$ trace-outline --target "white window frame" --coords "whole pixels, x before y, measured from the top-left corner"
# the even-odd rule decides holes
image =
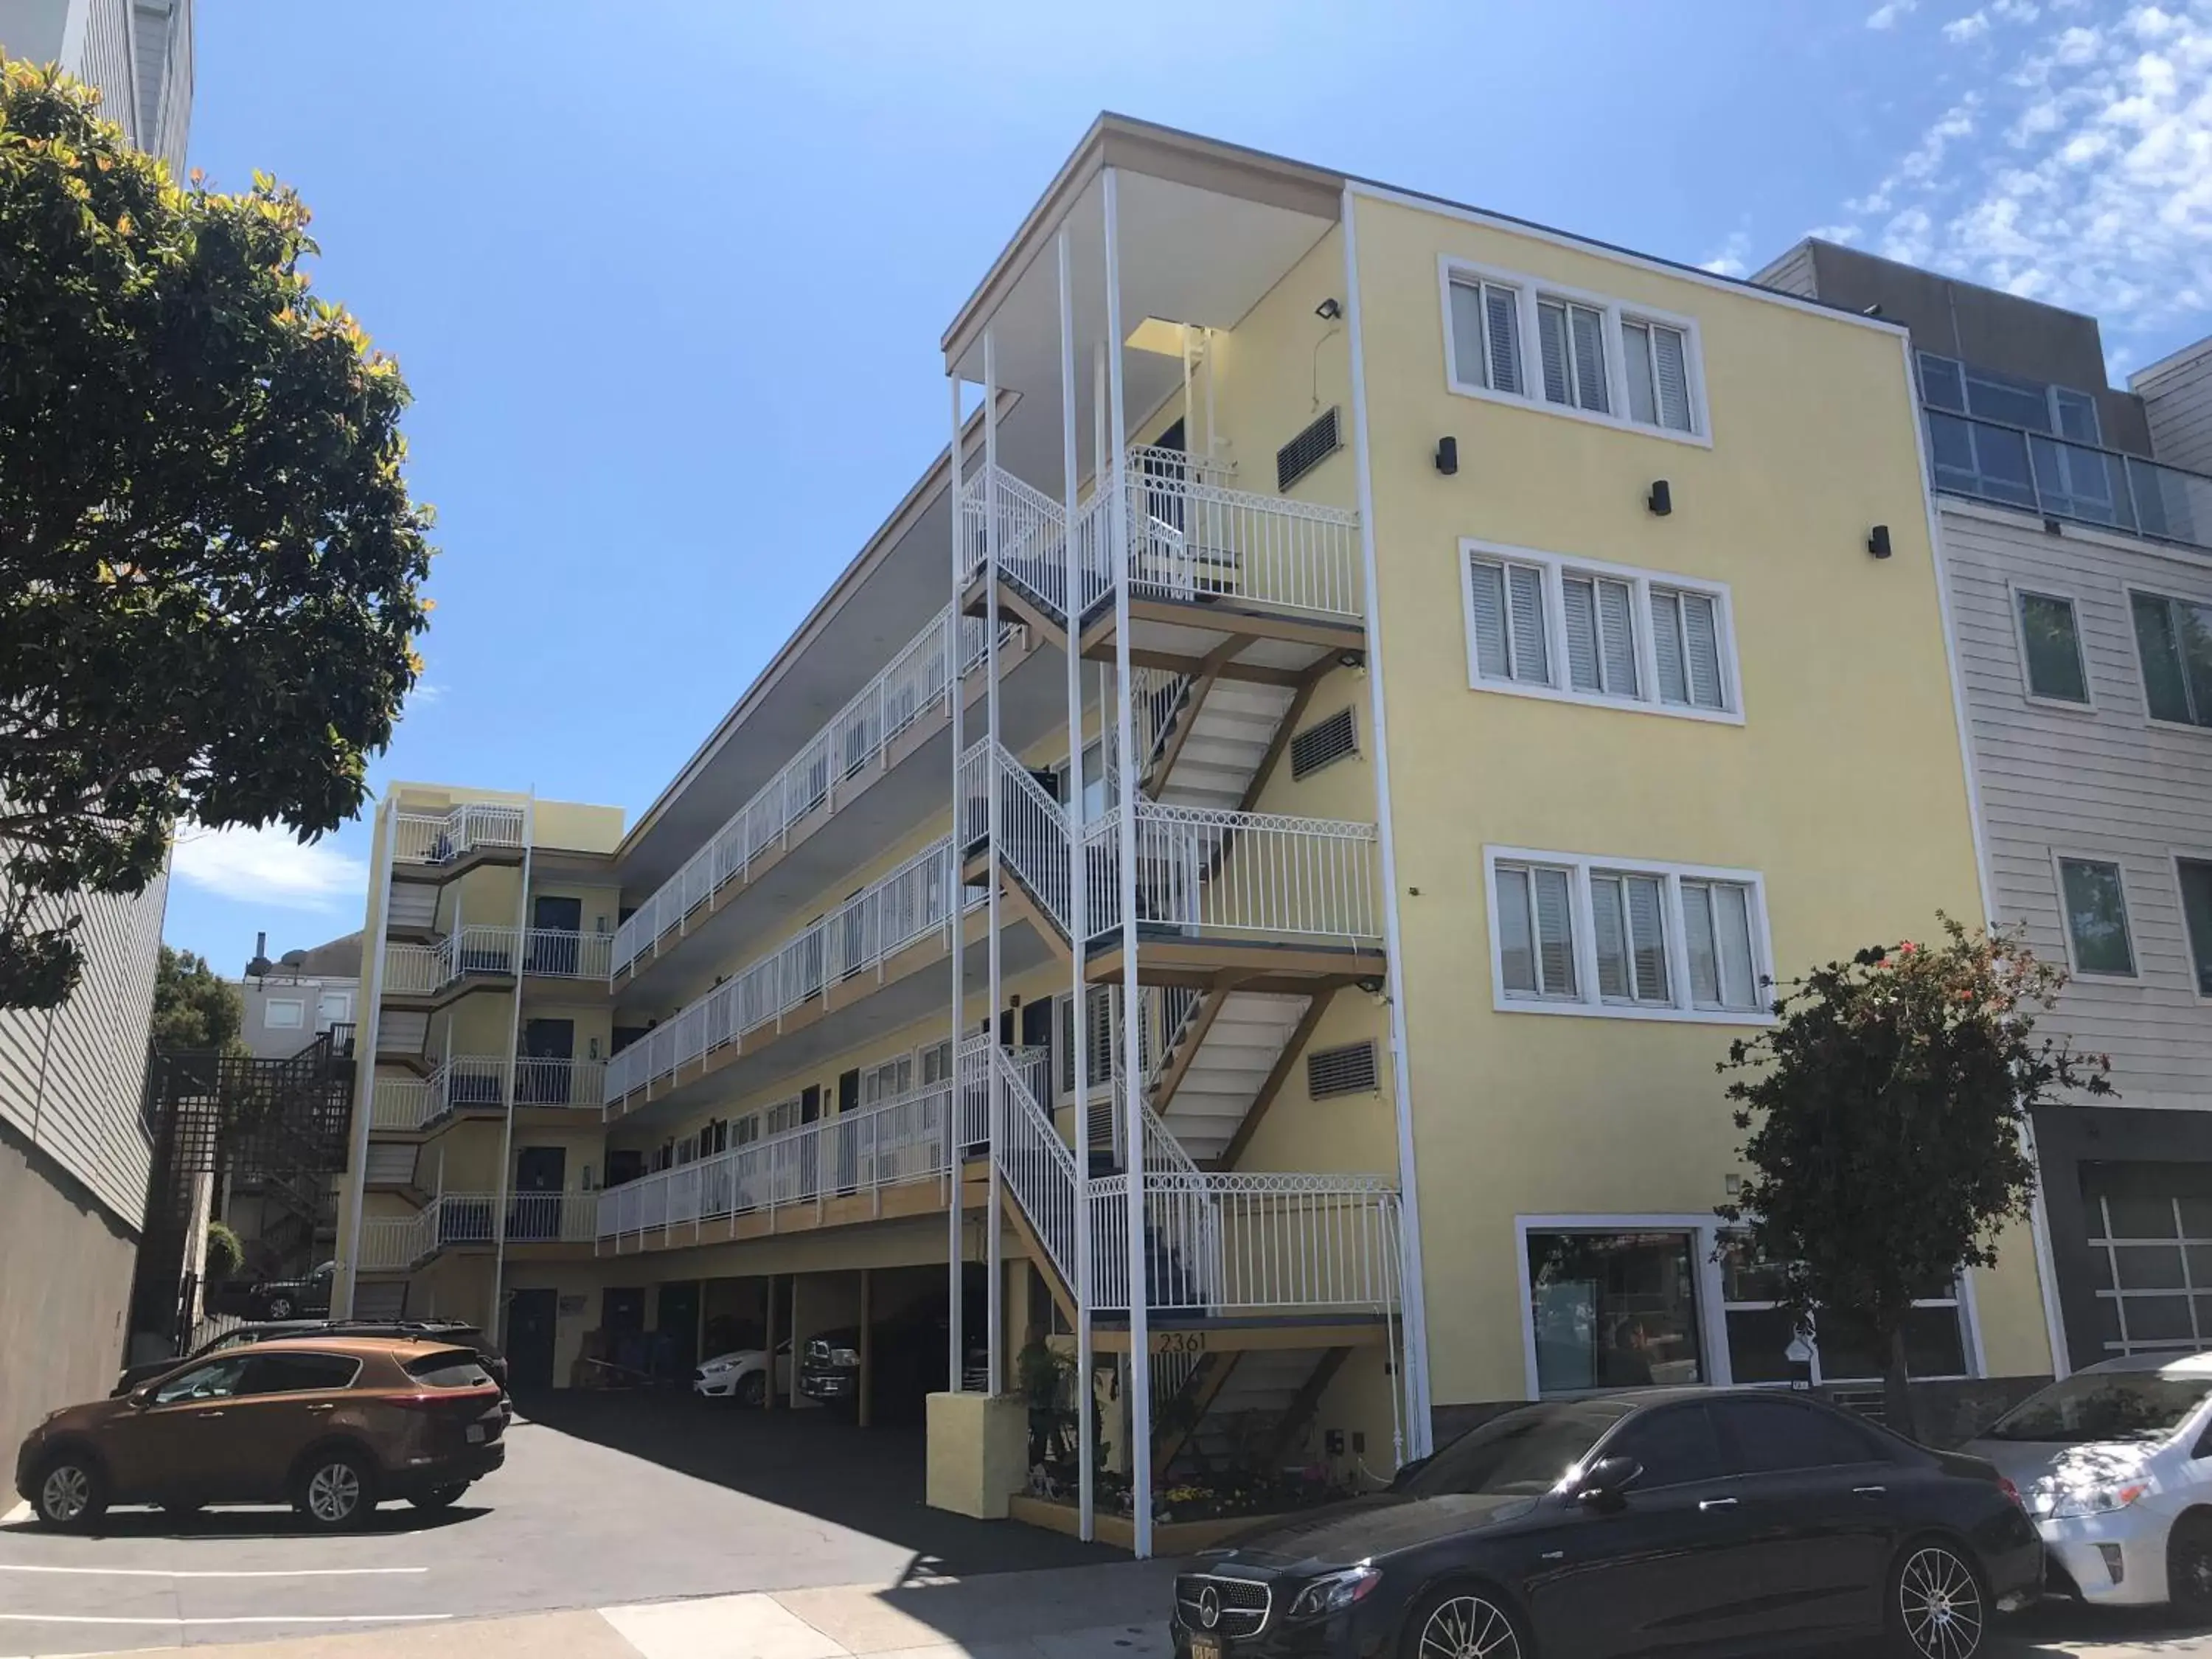
[[[1605,1388],[1544,1395],[1540,1387],[1532,1305],[1528,1295],[1528,1237],[1534,1232],[1670,1232],[1692,1234],[1698,1275],[1696,1285],[1698,1329],[1709,1386],[1734,1386],[1724,1310],[1764,1304],[1724,1303],[1725,1282],[1717,1252],[1722,1234],[1740,1230],[1706,1212],[1522,1214],[1515,1217],[1511,1277],[1523,1346],[1525,1394],[1529,1401],[1619,1391]],[[1962,1270],[1957,1279],[1957,1306],[1962,1329],[1962,1349],[1972,1377],[1989,1375],[1972,1273]]]
[[[1503,270],[1445,254],[1438,256],[1439,294],[1444,333],[1444,368],[1448,389],[1454,393],[1703,448],[1712,447],[1699,324],[1697,319],[1580,289],[1524,273]],[[1522,393],[1500,392],[1459,379],[1450,291],[1455,278],[1517,290],[1516,319],[1520,337]],[[1602,313],[1608,413],[1586,410],[1573,404],[1553,404],[1543,395],[1538,301],[1553,300],[1595,308]],[[1685,335],[1686,372],[1692,428],[1689,433],[1629,419],[1623,318],[1674,329]],[[1481,346],[1487,362],[1488,341]]]
[[[2199,598],[2170,589],[2131,581],[2124,584],[2123,592],[2127,611],[2126,621],[2142,704],[2145,723],[2148,727],[2162,732],[2191,733],[2200,740],[2212,736],[2212,725],[2161,719],[2152,713],[2141,640],[2135,625],[2134,602],[2137,595],[2163,602],[2212,607],[2212,598]]]
[[[1555,1015],[1747,1026],[1770,1026],[1773,955],[1763,875],[1756,871],[1487,845],[1483,849],[1484,886],[1494,1011],[1503,1013]],[[1544,866],[1567,870],[1577,990],[1576,996],[1512,994],[1504,988],[1497,883],[1500,864]],[[1665,945],[1671,1000],[1668,1005],[1607,1001],[1600,995],[1590,877],[1595,872],[1660,877],[1665,887]],[[1762,1000],[1753,1010],[1697,1007],[1691,988],[1686,925],[1681,888],[1684,880],[1737,884],[1749,890],[1753,980]]]
[[[2145,983],[2143,940],[2136,924],[2137,907],[2136,893],[2132,890],[2125,856],[2115,851],[2054,846],[2048,849],[2052,877],[2055,913],[2069,968],[2078,985],[2138,985]],[[2109,866],[2118,872],[2133,973],[2121,975],[2081,969],[2076,957],[2064,890],[2063,865],[2065,860]],[[2174,876],[2178,897],[2179,875]]]
[[[307,1030],[307,1001],[302,998],[265,998],[263,1006],[262,1022],[264,1029],[274,1030]],[[289,1010],[293,1017],[288,1021],[280,1021],[272,1017],[278,1009]]]
[[[325,990],[319,993],[317,1008],[317,1030],[326,1030],[333,1024],[351,1022],[354,1017],[354,994],[349,991]],[[325,1018],[326,1003],[335,1005],[328,1012],[328,1018]]]
[[[2008,601],[2011,612],[2014,638],[2020,658],[2021,684],[2024,700],[2035,707],[2075,715],[2096,714],[2096,696],[2083,623],[2083,606],[2076,592],[2048,584],[2008,581]],[[2028,650],[2021,601],[2026,596],[2065,603],[2073,617],[2076,653],[2081,665],[2087,701],[2079,702],[2039,695],[2033,689],[2029,668]],[[2132,636],[2133,623],[2131,611],[2128,622]]]
[[[2194,943],[2190,933],[2185,893],[2181,882],[2180,864],[2183,860],[2212,866],[2212,848],[2169,845],[2167,851],[2167,870],[2172,880],[2173,902],[2179,916],[2183,969],[2191,993],[2200,1005],[2212,1006],[2212,995],[2208,995],[2198,987]]]
[[[1948,1308],[1953,1310],[1960,1326],[1963,1361],[1968,1369],[1962,1372],[1914,1376],[1914,1382],[1969,1380],[1986,1375],[1971,1272],[1962,1269],[1952,1282],[1950,1295],[1914,1299],[1914,1308]],[[1832,1377],[1826,1375],[1821,1358],[1817,1328],[1807,1341],[1812,1351],[1810,1381],[1816,1386],[1864,1386],[1880,1383],[1880,1376]],[[1771,1300],[1729,1300],[1726,1299],[1726,1269],[1717,1260],[1714,1265],[1725,1346],[1727,1314],[1730,1311],[1769,1311],[1780,1304]],[[1740,1225],[1723,1223],[1716,1229],[1715,1252],[1722,1249],[1729,1235],[1747,1231]],[[1744,1386],[1786,1389],[1788,1383],[1768,1382]],[[1732,1377],[1732,1357],[1728,1363]]]
[[[1724,582],[1471,538],[1461,538],[1459,574],[1470,690],[1734,726],[1745,725],[1731,588]],[[1534,567],[1542,573],[1548,683],[1486,677],[1481,671],[1477,637],[1472,564],[1477,559]],[[1632,589],[1632,623],[1637,661],[1638,690],[1634,698],[1574,689],[1567,663],[1565,580],[1572,574],[1626,582]],[[1723,708],[1713,709],[1664,702],[1660,698],[1651,606],[1654,588],[1696,594],[1714,602]]]

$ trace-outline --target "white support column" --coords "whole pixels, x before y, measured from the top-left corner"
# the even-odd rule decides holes
[[[1119,284],[1117,169],[1109,167],[1103,173],[1109,483],[1110,558],[1115,609],[1115,759],[1122,772],[1116,792],[1122,957],[1121,1093],[1115,1104],[1124,1115],[1128,1220],[1130,1472],[1135,1557],[1148,1558],[1152,1551],[1152,1448],[1148,1316],[1149,1293],[1145,1218],[1139,994],[1137,962],[1136,786],[1131,763],[1134,751],[1127,557],[1130,532],[1121,352],[1122,331]]]
[[[1075,1110],[1074,1256],[1076,1321],[1079,1537],[1090,1542],[1095,1535],[1095,1473],[1091,1452],[1095,1404],[1091,1379],[1094,1361],[1091,1299],[1088,1028],[1085,961],[1087,936],[1081,677],[1079,562],[1076,532],[1078,514],[1078,442],[1071,262],[1069,233],[1064,224],[1056,239],[1061,394],[1065,577],[1069,611],[1065,665],[1069,763],[1066,809],[1070,870],[1071,989],[1070,1057]]]
[[[365,1176],[373,1115],[390,896],[392,891],[398,807],[389,794],[379,816],[371,867],[381,871],[383,880],[364,945],[366,1012],[358,1026],[352,1130],[353,1153],[349,1176],[350,1206],[341,1295],[334,1299],[333,1311],[342,1316],[353,1316],[364,1230]]]
[[[499,1178],[495,1196],[495,1262],[486,1329],[495,1341],[505,1342],[501,1300],[507,1232],[507,1206],[513,1176],[512,1165],[517,1071],[516,1057],[520,1038],[523,989],[529,939],[530,889],[534,836],[534,790],[525,806],[523,852],[514,939],[517,952],[513,964],[514,981],[508,1050],[506,1059],[504,1116]],[[462,949],[457,927],[456,951]]]
[[[1374,772],[1387,954],[1387,980],[1400,1187],[1401,1322],[1404,1332],[1404,1382],[1410,1439],[1402,1454],[1407,1458],[1428,1455],[1433,1449],[1422,1249],[1412,1112],[1400,921],[1377,590],[1376,558],[1353,192],[1348,185],[1342,194],[1341,219],[1363,580],[1365,646],[1375,757]]]
[[[951,1085],[945,1120],[945,1142],[948,1199],[949,1391],[961,1392],[964,1368],[963,1194],[963,1158],[960,1127],[963,1090],[960,1066],[964,1018],[964,884],[961,879],[964,700],[962,597],[964,571],[964,534],[962,501],[963,431],[960,379],[949,374],[951,435],[948,459],[951,531],[951,605],[947,622],[946,672],[952,760],[953,844],[951,851],[950,938],[951,1048],[949,1072]]]
[[[988,755],[986,769],[988,832],[987,953],[990,1042],[999,1045],[997,1029],[1004,1001],[1000,936],[1001,840],[1001,782],[996,772],[1000,747],[999,655],[1000,543],[997,381],[994,329],[988,325],[983,334],[985,465],[984,490],[986,564],[986,692]],[[1003,1090],[997,1077],[995,1054],[988,1093],[991,1172],[986,1198],[987,1358],[989,1394],[999,1394],[1004,1383],[1003,1280],[1001,1194],[997,1155],[1002,1139]]]

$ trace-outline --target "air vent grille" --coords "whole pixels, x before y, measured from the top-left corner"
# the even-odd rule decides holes
[[[1278,489],[1284,492],[1342,446],[1338,410],[1334,405],[1277,451]]]
[[[1377,1087],[1376,1045],[1372,1040],[1310,1053],[1307,1060],[1309,1097],[1315,1099],[1373,1091]]]
[[[1352,709],[1349,706],[1304,729],[1292,737],[1290,751],[1293,780],[1302,778],[1336,760],[1358,752],[1357,732]]]

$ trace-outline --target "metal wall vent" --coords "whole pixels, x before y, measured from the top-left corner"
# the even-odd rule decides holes
[[[1342,447],[1338,408],[1332,406],[1279,449],[1277,453],[1278,491],[1285,492],[1300,478]]]
[[[1377,1086],[1376,1051],[1375,1042],[1369,1041],[1310,1053],[1307,1060],[1309,1097],[1314,1099],[1374,1091]]]
[[[1290,749],[1293,780],[1301,779],[1335,760],[1358,753],[1357,732],[1352,709],[1349,706],[1304,729],[1292,738]]]

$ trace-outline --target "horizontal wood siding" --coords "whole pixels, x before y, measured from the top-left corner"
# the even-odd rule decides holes
[[[74,911],[83,918],[78,936],[87,956],[82,980],[70,1000],[54,1012],[0,1010],[0,1114],[77,1178],[115,1217],[134,1231],[143,1224],[149,1152],[140,1123],[140,1102],[166,889],[166,876],[137,898],[91,896],[35,904],[35,923],[51,924]]]
[[[2154,727],[2148,723],[2126,588],[2131,585],[2212,603],[2212,566],[2151,548],[2046,532],[2035,520],[1944,503],[1942,516],[1960,661],[1969,706],[1975,762],[1996,903],[2002,920],[2026,923],[2033,947],[2057,963],[2067,960],[2052,849],[2106,857],[2122,865],[2141,983],[2075,980],[2051,1023],[2087,1049],[2110,1053],[2121,1105],[2212,1108],[2212,1004],[2198,998],[2172,859],[2177,851],[2212,857],[2212,732]],[[2079,713],[2028,702],[2011,592],[2014,584],[2074,598],[2095,708]]]
[[[2205,340],[2131,378],[2130,387],[2143,398],[2154,457],[2162,463],[2200,472],[2212,473],[2212,339]]]

